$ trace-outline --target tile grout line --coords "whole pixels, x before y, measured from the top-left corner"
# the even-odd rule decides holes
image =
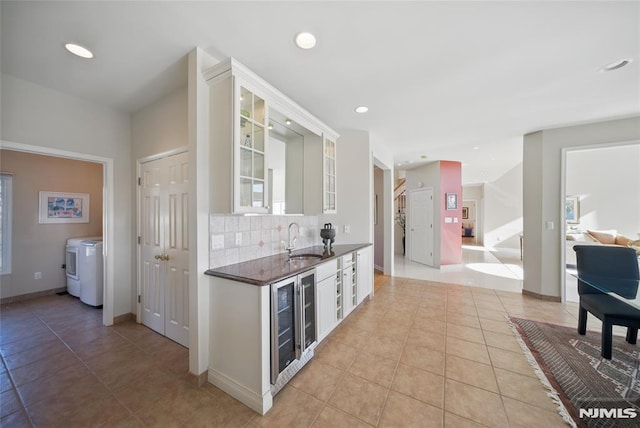
[[[338,388],[346,377],[349,370],[353,365],[358,358],[359,354],[348,366],[343,372],[339,380],[334,387],[326,401],[324,401],[319,411],[311,422],[309,426],[313,426],[319,417],[322,412],[327,406]],[[361,421],[363,420],[355,416],[343,411],[342,409],[338,409],[348,415]],[[333,333],[332,331],[324,340],[328,339]],[[356,348],[359,352],[362,350]],[[385,314],[389,311],[385,310]],[[348,317],[353,314],[353,313],[348,315]],[[365,420],[363,422],[368,424]]]
[[[136,420],[141,422],[134,412],[119,399],[114,392],[104,382],[89,366],[86,361],[77,354],[67,342],[63,340],[61,336],[47,323],[44,321],[36,313],[36,315],[52,332],[72,353],[91,374],[96,379],[97,383],[101,384],[110,395],[121,405],[129,412],[129,417],[133,416]],[[119,332],[114,328],[115,333],[121,336]],[[128,338],[122,337],[126,339]]]
[[[375,426],[379,426],[382,417],[386,409],[389,397],[395,378],[396,377],[402,356],[405,352],[409,337],[408,333],[405,338],[403,343],[402,350],[394,368],[394,372],[391,379],[391,383],[387,389],[381,408],[380,413],[377,418]],[[419,304],[422,299],[422,295],[415,310],[412,318],[411,327],[414,324],[417,311]]]

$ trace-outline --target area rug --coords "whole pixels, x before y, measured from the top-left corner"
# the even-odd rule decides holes
[[[514,317],[509,317],[512,326],[518,335],[522,346],[538,375],[550,391],[549,395],[559,404],[559,412],[569,424],[581,427],[640,427],[640,365],[638,347],[626,343],[623,337],[613,336],[613,360],[605,360],[600,357],[600,332],[589,332],[584,336],[578,335],[576,329]]]

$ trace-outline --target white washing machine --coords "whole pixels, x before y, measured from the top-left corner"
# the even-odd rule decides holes
[[[81,284],[81,280],[78,274],[78,256],[80,243],[85,240],[102,240],[102,237],[98,236],[99,237],[89,237],[71,238],[67,240],[66,247],[66,262],[67,290],[69,294],[76,297],[80,297]]]
[[[81,284],[80,291],[80,300],[89,305],[99,307],[103,306],[103,244],[102,240],[84,240],[80,242],[78,257],[77,269]]]

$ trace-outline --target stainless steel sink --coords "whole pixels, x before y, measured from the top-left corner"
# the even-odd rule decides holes
[[[293,255],[289,256],[289,261],[303,261],[308,260],[321,259],[323,256],[319,254],[300,254],[298,255]]]

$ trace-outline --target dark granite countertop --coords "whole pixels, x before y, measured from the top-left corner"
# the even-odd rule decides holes
[[[312,254],[322,255],[322,258],[289,261],[288,253],[283,253],[208,270],[204,274],[260,286],[264,286],[308,270],[327,261],[372,245],[368,243],[362,244],[345,244],[332,246],[331,252],[326,252],[323,246],[317,246],[305,248],[294,251],[291,255]]]

